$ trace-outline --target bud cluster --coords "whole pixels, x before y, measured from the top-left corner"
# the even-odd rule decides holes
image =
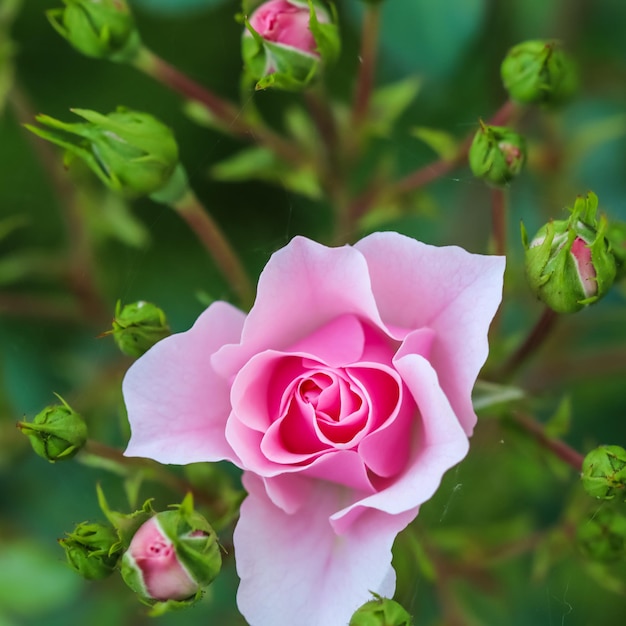
[[[133,357],[139,357],[160,340],[170,335],[171,332],[164,312],[156,306],[150,303],[141,301],[123,306],[118,300],[111,331],[106,334],[112,334],[115,342],[123,354]]]
[[[398,603],[391,599],[382,597],[374,593],[374,598],[363,605],[353,614],[349,626],[411,626],[413,622],[411,617],[403,607]]]
[[[590,191],[586,197],[578,196],[568,220],[551,221],[540,229],[530,242],[522,225],[522,237],[526,252],[526,271],[529,283],[538,298],[557,313],[573,313],[605,296],[616,277],[616,263],[606,236],[608,225],[606,218],[597,216],[598,197]]]

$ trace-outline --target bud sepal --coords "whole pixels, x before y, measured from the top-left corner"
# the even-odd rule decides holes
[[[501,75],[505,88],[512,100],[526,104],[560,105],[570,99],[577,90],[578,82],[576,67],[574,63],[561,46],[560,42],[551,40],[531,40],[520,43],[509,50],[501,66]]]
[[[585,491],[593,497],[600,499],[611,500],[618,496],[622,498],[626,498],[626,449],[616,445],[599,446],[587,454],[583,462],[581,478]]]
[[[111,525],[94,522],[82,522],[70,533],[66,533],[66,537],[59,540],[59,545],[64,549],[69,566],[80,575],[89,580],[100,580],[108,577],[114,572],[123,551],[115,528]]]
[[[606,236],[608,224],[604,215],[597,219],[598,197],[590,191],[586,197],[578,196],[568,220],[551,221],[540,229],[530,243],[525,229],[522,223],[522,238],[526,251],[526,272],[529,283],[538,298],[557,313],[573,313],[597,301],[605,295],[613,284],[616,273],[616,263]]]
[[[48,10],[46,14],[53,28],[77,50],[88,57],[106,59],[117,62],[132,62],[137,56],[142,46],[140,37],[132,14],[125,0],[62,0],[67,7]]]
[[[130,357],[140,357],[159,341],[170,335],[171,331],[164,312],[153,304],[144,301],[140,301],[122,306],[119,300],[116,305],[115,316],[112,325],[112,329],[104,334],[111,334],[121,352]]]
[[[353,614],[349,626],[412,626],[412,618],[406,610],[398,603],[391,599],[383,597],[377,594],[372,592],[374,598],[363,605]]]
[[[51,462],[67,460],[75,456],[85,444],[87,440],[87,426],[82,417],[71,408],[63,398],[55,394],[62,404],[49,406],[35,416],[32,422],[18,422],[17,427],[29,438],[34,452],[43,458]]]
[[[65,123],[45,115],[37,115],[36,120],[46,128],[26,125],[33,133],[67,150],[65,162],[70,165],[72,158],[79,158],[110,188],[129,197],[156,195],[166,190],[176,197],[182,197],[187,190],[185,176],[181,181],[183,188],[176,190],[170,190],[172,181],[176,179],[175,172],[180,169],[178,146],[171,130],[150,114],[119,107],[115,112],[104,115],[94,111],[82,109],[70,109],[86,121],[81,123]]]
[[[468,156],[469,164],[473,174],[491,184],[497,186],[506,185],[520,173],[526,161],[526,142],[524,137],[505,127],[485,125],[480,119],[480,126],[473,139]]]

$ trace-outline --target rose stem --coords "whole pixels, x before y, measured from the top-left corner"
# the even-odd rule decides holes
[[[233,103],[218,96],[206,88],[200,85],[179,70],[162,59],[148,49],[144,47],[133,62],[134,67],[188,99],[204,105],[215,119],[221,122],[225,130],[250,141],[257,141],[272,149],[278,156],[290,162],[301,162],[303,157],[299,149],[291,143],[264,126],[252,125],[240,116],[241,110]]]
[[[206,493],[199,491],[188,481],[173,474],[160,464],[150,459],[124,456],[121,450],[94,440],[88,440],[76,459],[88,465],[90,457],[106,460],[119,467],[147,471],[147,477],[179,493],[193,492],[195,499],[217,512],[223,508],[223,503],[210,498]]]
[[[244,268],[239,258],[218,225],[192,191],[190,190],[177,202],[172,205],[176,212],[181,216],[203,244],[238,297],[242,306],[247,309],[251,306],[254,298],[254,289]]]
[[[78,300],[84,319],[97,326],[110,322],[110,312],[100,293],[95,280],[96,275],[89,234],[83,219],[76,194],[68,176],[60,164],[57,154],[50,144],[40,140],[28,131],[25,137],[40,163],[61,208],[68,239],[69,268],[67,272],[67,281],[70,289]],[[26,92],[15,82],[9,94],[8,100],[19,123],[31,123],[35,116],[35,112]]]
[[[503,365],[497,373],[496,380],[505,380],[511,377],[543,344],[550,334],[558,319],[558,314],[548,307],[545,307],[539,319],[526,338],[520,346]]]
[[[501,256],[506,256],[506,211],[507,199],[505,195],[505,190],[501,188],[493,188],[491,191],[492,207],[492,224],[494,247],[495,254]]]
[[[366,213],[376,201],[381,191],[390,196],[402,195],[420,188],[431,182],[440,178],[461,165],[466,158],[473,139],[474,132],[465,138],[460,145],[456,155],[446,159],[442,158],[435,161],[414,171],[398,181],[387,186],[382,190],[376,181],[353,202],[352,212],[357,217]],[[487,123],[491,125],[499,125],[507,122],[516,112],[516,105],[508,100],[490,119]]]
[[[360,62],[354,96],[352,112],[352,128],[358,129],[367,116],[375,75],[381,12],[380,4],[376,2],[366,5],[362,28],[361,45],[359,58]]]
[[[513,422],[519,426],[531,436],[543,447],[550,451],[557,457],[569,465],[579,473],[582,469],[584,456],[567,444],[560,440],[547,435],[543,426],[534,419],[527,415],[516,413],[512,417]]]
[[[75,324],[84,321],[77,307],[47,298],[38,297],[21,294],[16,294],[0,292],[0,316],[27,317],[31,317]]]

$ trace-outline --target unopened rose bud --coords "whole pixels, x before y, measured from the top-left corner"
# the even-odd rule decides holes
[[[626,497],[626,450],[620,446],[611,445],[607,446],[601,446],[588,453],[584,459],[581,476],[584,488],[589,495],[601,499],[611,500],[617,496],[622,498]]]
[[[117,303],[115,315],[110,333],[121,351],[125,354],[132,357],[139,357],[160,340],[172,334],[163,311],[153,304],[142,301],[122,306],[120,302]]]
[[[473,139],[468,156],[470,168],[476,177],[481,178],[494,185],[504,185],[508,183],[519,174],[523,167],[526,159],[526,141],[522,136],[505,127],[489,126],[480,121],[480,126]]]
[[[248,16],[244,18],[246,27],[242,39],[242,54],[245,65],[250,74],[257,82],[256,89],[272,87],[289,90],[300,90],[310,83],[320,71],[322,64],[331,62],[338,55],[339,47],[338,29],[332,22],[329,12],[318,0],[270,0],[260,5]]]
[[[529,244],[525,229],[521,229],[526,252],[526,271],[529,283],[538,298],[557,313],[573,313],[597,301],[606,294],[614,281],[616,273],[615,260],[606,237],[607,223],[605,217],[597,218],[598,198],[590,191],[586,197],[578,197],[568,220],[552,221],[540,229]]]
[[[137,530],[131,541],[128,549],[123,556],[121,572],[126,583],[148,603],[175,601],[195,601],[201,589],[211,583],[221,569],[221,556],[216,534],[205,518],[193,510],[192,499],[188,496],[176,510],[161,512],[152,517]]]
[[[35,416],[32,422],[18,422],[17,427],[29,438],[35,453],[51,462],[72,458],[84,445],[87,439],[87,428],[83,418],[70,408],[61,397],[61,405],[53,405],[48,407]]]
[[[52,26],[77,50],[87,56],[121,62],[130,62],[135,58],[141,47],[141,41],[131,12],[125,0],[63,0],[65,7],[47,11],[47,16]]]
[[[110,525],[98,523],[83,522],[64,538],[58,541],[65,551],[67,561],[71,568],[86,579],[97,580],[106,578],[113,572],[122,553],[122,549],[116,530]]]
[[[364,604],[354,613],[348,626],[411,626],[412,622],[412,618],[401,605],[393,600],[374,594],[374,599]]]
[[[584,555],[591,559],[601,561],[612,561],[622,558],[626,555],[626,517],[612,507],[605,506],[596,511],[587,519],[581,523],[577,530],[576,539],[579,548]]]
[[[109,187],[128,196],[156,195],[164,193],[174,184],[178,184],[177,170],[179,165],[178,147],[171,130],[151,115],[121,107],[106,116],[91,110],[71,109],[74,113],[87,121],[80,123],[65,123],[45,115],[35,117],[45,128],[28,125],[26,127],[40,137],[66,149],[69,157],[78,157]],[[183,187],[178,193],[181,197],[186,189],[186,180]]]
[[[526,103],[558,105],[570,99],[574,94],[577,88],[576,68],[573,62],[563,50],[558,41],[542,40],[531,40],[519,44],[510,49],[501,66],[501,74],[504,85],[512,100],[522,103]]]

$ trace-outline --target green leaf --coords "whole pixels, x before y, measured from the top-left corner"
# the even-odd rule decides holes
[[[572,405],[570,396],[564,396],[553,415],[549,418],[545,424],[545,432],[549,437],[560,438],[569,432],[571,421]]]
[[[253,179],[274,183],[293,191],[313,199],[319,199],[322,193],[314,170],[310,168],[303,168],[297,169],[291,164],[287,164],[276,157],[272,150],[262,147],[253,147],[241,151],[235,155],[211,167],[210,174],[214,179],[227,182],[235,182]]]
[[[425,143],[429,147],[442,159],[451,161],[455,159],[458,153],[458,143],[455,137],[449,133],[445,131],[437,129],[425,127],[415,127],[410,131],[411,135]]]
[[[504,385],[478,380],[474,388],[472,395],[473,408],[476,412],[490,408],[524,399],[526,395],[522,389],[512,386]]]
[[[375,90],[372,96],[370,108],[370,116],[368,122],[368,130],[373,134],[380,136],[389,136],[395,122],[415,99],[421,87],[421,78],[411,76],[395,83],[384,86]]]

